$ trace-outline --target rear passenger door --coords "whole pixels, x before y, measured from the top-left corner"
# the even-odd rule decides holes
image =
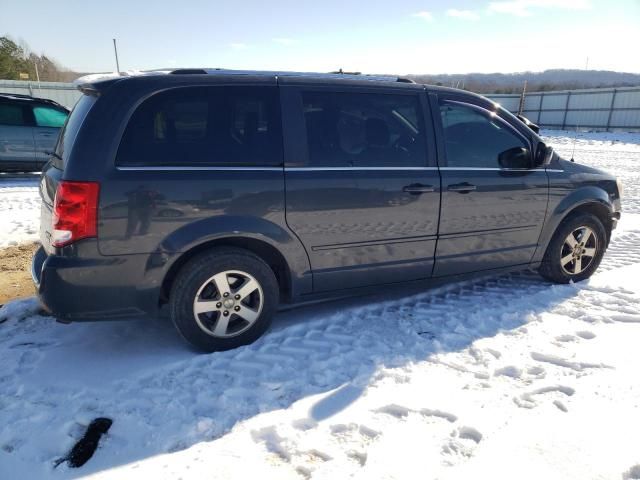
[[[428,278],[432,272],[438,224],[440,193],[440,177],[434,162],[435,146],[424,91],[418,87],[392,88],[387,89],[355,87],[289,85],[285,83],[281,88],[284,116],[286,205],[286,221],[305,246],[312,266],[314,291],[323,291]]]
[[[531,261],[545,217],[548,195],[547,173],[542,168],[502,168],[498,158],[501,153],[513,148],[526,148],[534,152],[533,140],[518,130],[514,125],[499,116],[495,110],[476,102],[475,98],[456,96],[439,96],[439,101],[433,98],[434,108],[439,108],[438,127],[444,163],[441,163],[442,191],[441,218],[434,276],[465,273],[526,264]]]

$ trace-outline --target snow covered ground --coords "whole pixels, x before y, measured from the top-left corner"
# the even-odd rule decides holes
[[[39,228],[40,202],[38,191],[38,177],[34,175],[28,175],[32,178],[4,178],[0,174],[0,248],[27,242],[37,241]]]
[[[62,325],[38,314],[34,299],[11,302],[0,313],[0,478],[217,478],[250,479],[433,478],[640,479],[640,455],[635,438],[640,420],[640,385],[636,368],[640,323],[640,134],[582,134],[576,145],[576,160],[612,171],[625,183],[623,220],[596,276],[578,285],[554,286],[529,273],[490,277],[405,296],[359,298],[294,310],[277,315],[272,331],[252,346],[204,356],[187,350],[166,320]],[[55,462],[67,453],[92,419],[105,415],[114,421],[93,458],[78,470]],[[571,156],[572,142],[565,132],[545,132],[563,156]],[[0,204],[25,192],[7,192],[0,186]],[[35,221],[26,210],[18,217],[27,227]],[[24,194],[28,201],[37,203],[37,194]],[[4,228],[0,240],[9,243]]]

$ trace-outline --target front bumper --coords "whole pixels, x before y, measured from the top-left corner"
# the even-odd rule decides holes
[[[63,322],[75,321],[130,318],[157,314],[161,280],[161,272],[148,269],[150,255],[126,255],[114,257],[99,256],[95,239],[86,239],[72,246],[65,255],[49,255],[41,245],[32,258],[31,274],[42,308]]]
[[[621,217],[621,212],[619,211],[614,211],[611,215],[610,221],[611,223],[611,230],[617,229],[617,225]]]

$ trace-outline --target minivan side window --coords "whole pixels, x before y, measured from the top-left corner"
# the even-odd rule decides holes
[[[24,113],[24,109],[22,106],[8,103],[0,103],[0,125],[23,126],[27,125]]]
[[[282,164],[282,143],[277,92],[274,87],[217,87],[198,87],[176,88],[153,95],[139,106],[132,116],[123,135],[116,159],[117,165],[137,165],[206,166],[210,165],[229,166],[274,166]]]
[[[420,167],[426,165],[426,151],[424,135],[424,124],[418,95],[353,93],[318,91],[302,92],[303,111],[306,127],[309,164],[314,167]]]
[[[67,112],[45,106],[37,106],[33,108],[33,113],[35,118],[36,126],[43,127],[48,127],[61,128],[64,124],[68,115]]]
[[[517,147],[529,148],[527,142],[489,112],[485,115],[477,109],[454,102],[440,101],[440,112],[444,136],[447,166],[452,167],[483,168],[499,168],[498,155],[509,149]]]

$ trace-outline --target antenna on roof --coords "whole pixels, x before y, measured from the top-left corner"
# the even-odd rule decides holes
[[[113,37],[113,42],[115,57],[117,72],[119,74],[120,74],[120,70],[118,56],[116,41],[115,37],[114,39]]]

